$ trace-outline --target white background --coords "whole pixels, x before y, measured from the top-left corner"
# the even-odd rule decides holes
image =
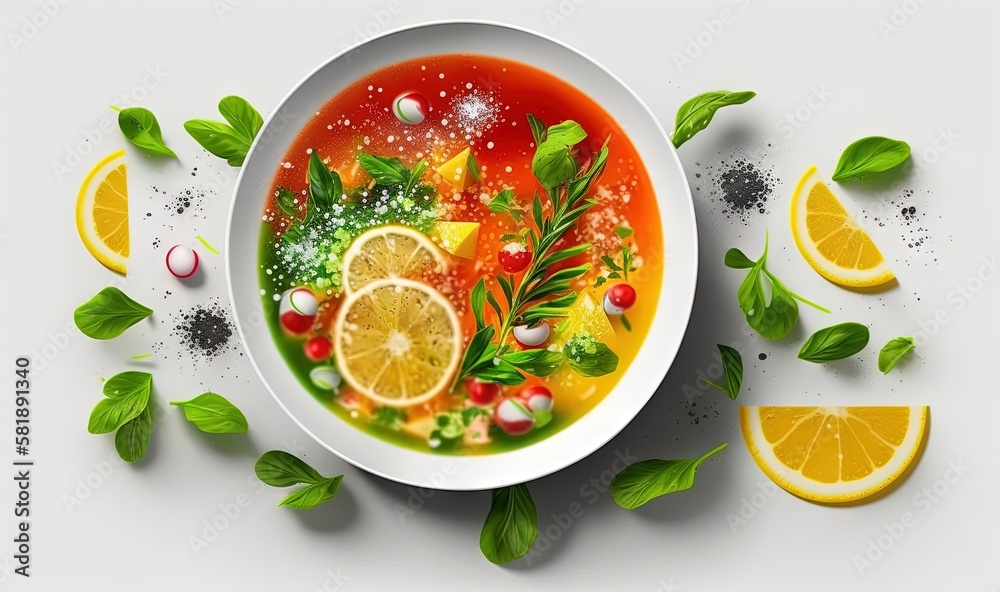
[[[19,589],[192,590],[384,590],[405,586],[420,590],[581,589],[678,590],[955,590],[983,592],[1000,589],[995,434],[1000,405],[995,386],[998,285],[996,281],[998,202],[991,174],[996,171],[997,4],[988,2],[768,2],[719,0],[649,5],[625,2],[382,2],[118,1],[65,3],[17,0],[0,7],[2,96],[0,262],[3,275],[0,367],[8,368],[0,409],[0,458],[13,459],[13,357],[33,355],[32,579],[11,574],[14,482],[0,480],[0,585]],[[489,505],[489,493],[421,493],[359,472],[320,448],[281,413],[237,350],[210,365],[191,361],[169,333],[177,312],[225,295],[223,258],[206,253],[203,285],[183,287],[168,276],[161,260],[166,246],[202,235],[221,247],[234,170],[202,151],[180,127],[190,117],[215,117],[217,99],[235,92],[267,112],[303,74],[353,41],[391,28],[441,18],[483,18],[513,22],[554,36],[592,55],[631,85],[669,129],[676,109],[690,95],[720,88],[758,91],[752,103],[720,111],[711,127],[679,150],[695,192],[703,255],[697,301],[687,339],[666,380],[640,416],[607,446],[578,464],[531,484],[542,532],[532,559],[497,568],[481,557],[477,538]],[[741,404],[931,404],[933,421],[928,447],[912,475],[889,495],[855,508],[812,505],[773,488],[751,460],[738,431],[737,406],[717,392],[698,389],[699,372],[712,372],[716,342],[739,344],[747,365]],[[788,199],[796,178],[813,162],[828,178],[844,145],[872,133],[909,140],[918,166],[894,188],[837,187],[849,210],[880,215],[869,229],[898,274],[899,286],[882,294],[860,295],[831,285],[812,272],[795,251],[788,226]],[[107,106],[122,99],[154,110],[180,162],[147,161],[128,148],[133,253],[126,291],[157,311],[152,320],[110,343],[65,333],[74,307],[115,279],[81,247],[72,211],[79,182],[101,156],[126,145]],[[117,462],[111,437],[88,435],[85,427],[103,378],[131,367],[152,370],[159,405],[212,389],[237,402],[252,424],[248,437],[211,437],[196,431],[173,408],[162,411],[147,458],[136,467]],[[767,343],[746,334],[734,295],[742,274],[721,266],[724,250],[737,245],[753,256],[761,250],[765,227],[771,231],[771,269],[795,290],[834,309],[831,318],[804,307],[799,329],[783,342]],[[618,456],[673,458],[697,455],[723,440],[731,446],[700,470],[694,490],[663,498],[631,513],[617,508],[603,490]],[[256,485],[251,467],[260,453],[276,447],[299,453],[325,474],[347,475],[337,499],[309,513],[274,507],[285,492]],[[781,180],[764,214],[744,223],[727,219],[708,195],[722,163],[736,154],[771,167]],[[873,340],[862,358],[823,368],[794,359],[803,334],[846,319],[871,324]],[[886,377],[873,367],[881,343],[901,333],[920,337],[919,354]],[[909,188],[927,239],[919,249],[906,247],[907,227],[892,204]],[[209,189],[203,211],[173,217],[163,208],[166,198],[188,189]],[[224,527],[206,548],[191,549],[212,522]],[[130,362],[128,356],[150,351],[154,342],[164,343],[152,362]],[[559,519],[575,502],[583,515]],[[695,425],[688,411],[710,416]],[[910,528],[895,527],[908,512]]]

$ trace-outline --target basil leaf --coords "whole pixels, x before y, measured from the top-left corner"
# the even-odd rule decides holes
[[[915,348],[914,337],[896,337],[888,342],[879,352],[878,361],[878,369],[885,374],[889,373],[898,362],[911,350]]]
[[[316,150],[312,150],[308,167],[308,176],[310,197],[312,201],[311,205],[320,210],[328,210],[341,199],[343,192],[342,182],[338,174],[327,167],[320,158]]]
[[[278,187],[275,198],[276,203],[283,213],[290,216],[297,216],[299,211],[296,201],[298,197],[297,193],[285,187]]]
[[[481,171],[473,153],[470,151],[466,163],[466,168],[470,175],[473,179],[477,183],[481,181]]]
[[[217,106],[220,112],[233,129],[251,143],[262,127],[264,122],[259,112],[242,97],[232,95],[223,98]]]
[[[494,564],[503,564],[527,555],[538,534],[536,508],[527,487],[523,484],[511,486],[492,490],[491,497],[492,503],[481,533],[480,548],[484,556]]]
[[[821,363],[839,360],[852,356],[863,350],[868,343],[870,335],[868,327],[862,324],[853,322],[846,322],[821,329],[809,337],[803,345],[798,355],[800,359],[816,363]]]
[[[409,196],[418,182],[420,182],[422,176],[429,166],[428,162],[422,158],[408,174],[408,179],[403,194],[405,196]]]
[[[841,155],[834,173],[832,179],[839,182],[846,181],[868,174],[886,171],[899,165],[906,161],[910,154],[910,147],[906,142],[878,136],[862,138],[848,146]]]
[[[92,298],[77,308],[74,312],[74,322],[83,334],[95,339],[105,340],[114,338],[122,334],[128,328],[151,315],[153,311],[133,300],[116,287],[106,287]]]
[[[272,450],[264,454],[256,463],[254,469],[257,476],[262,482],[275,487],[286,487],[302,483],[313,484],[322,482],[325,478],[306,463],[297,457],[281,450]]]
[[[735,349],[729,346],[721,344],[717,344],[721,357],[725,380],[724,384],[720,385],[710,381],[703,377],[700,379],[705,383],[723,392],[728,395],[730,399],[736,400],[740,390],[743,376],[743,364],[741,354]]]
[[[119,455],[124,461],[132,463],[141,459],[147,451],[152,429],[152,405],[147,405],[139,415],[127,422],[118,429],[115,435],[115,448]]]
[[[507,353],[501,356],[502,360],[529,374],[540,377],[549,376],[561,365],[564,355],[560,352],[541,348]]]
[[[606,345],[589,336],[576,334],[569,339],[563,349],[563,353],[567,363],[577,374],[587,377],[597,377],[609,374],[616,370],[619,362],[618,356]]]
[[[767,270],[766,263],[769,247],[769,234],[766,234],[764,252],[758,261],[752,263],[749,273],[738,288],[737,297],[740,307],[749,326],[767,339],[775,340],[783,337],[789,333],[797,321],[798,315],[798,300],[826,313],[831,311],[804,298],[788,289],[781,281]],[[732,248],[726,255],[726,266],[743,268],[752,261],[741,252]],[[771,301],[767,301],[763,285],[765,276],[771,285]]]
[[[242,412],[229,401],[220,395],[211,392],[207,392],[192,399],[185,401],[176,401],[169,403],[181,408],[187,420],[193,424],[202,432],[217,434],[239,434],[246,433],[248,429],[248,423]]]
[[[546,140],[546,130],[545,126],[539,118],[531,114],[527,114],[527,118],[532,135],[536,145],[536,147]]]
[[[633,229],[626,227],[619,226],[614,229],[615,234],[620,238],[624,239],[630,236],[634,233]]]
[[[658,497],[693,487],[696,472],[699,466],[707,459],[725,448],[728,444],[724,443],[701,456],[693,459],[669,460],[656,459],[637,462],[627,467],[613,478],[610,487],[611,497],[617,505],[626,510],[633,510]]]
[[[103,392],[106,398],[99,401],[92,411],[88,424],[88,432],[95,434],[109,433],[116,430],[131,420],[139,416],[146,408],[150,399],[152,380],[152,375],[144,372],[128,371],[109,378],[104,385]]]
[[[308,486],[292,493],[279,502],[279,506],[286,506],[298,509],[310,509],[331,499],[335,496],[343,479],[343,475],[339,475]]]
[[[717,110],[723,107],[745,103],[754,97],[756,93],[749,91],[740,92],[720,91],[713,91],[700,94],[685,102],[677,112],[674,131],[672,135],[672,143],[677,148],[709,125]]]
[[[177,158],[176,154],[164,143],[158,121],[152,112],[144,108],[138,107],[132,107],[119,110],[118,115],[118,121],[119,127],[125,138],[133,144],[151,153]]]
[[[605,168],[609,152],[607,144],[610,138],[608,138],[588,170],[579,177],[569,182],[567,186],[567,193],[570,204],[573,204],[587,193],[592,185],[601,175]]]
[[[512,216],[517,222],[521,222],[524,213],[514,205],[515,195],[510,189],[504,189],[496,194],[488,203],[487,206],[490,211],[496,213],[506,213]]]
[[[216,156],[227,160],[228,164],[235,167],[242,166],[249,149],[252,139],[247,139],[230,126],[223,123],[209,120],[195,119],[184,123],[185,130],[206,150]]]
[[[734,269],[745,269],[754,268],[755,262],[747,257],[743,252],[735,248],[731,248],[726,253],[724,261],[725,266]]]
[[[358,160],[361,167],[373,177],[378,184],[386,185],[405,184],[409,179],[410,173],[400,159],[395,157],[388,158],[361,152],[358,156]]]
[[[471,308],[475,318],[477,331],[482,330],[485,326],[485,320],[484,315],[485,311],[486,297],[485,277],[481,277],[470,292],[470,300]]]
[[[572,146],[584,140],[588,136],[579,124],[571,120],[567,120],[548,128],[545,139],[537,145],[535,154],[532,160],[532,170],[535,176],[544,187],[551,189],[562,185],[575,177],[579,169],[579,165],[573,153]]]

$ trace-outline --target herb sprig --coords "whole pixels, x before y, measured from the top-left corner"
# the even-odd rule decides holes
[[[530,222],[525,233],[527,243],[533,254],[532,260],[519,279],[512,274],[495,276],[501,295],[487,288],[483,278],[473,287],[470,298],[477,323],[477,331],[466,350],[454,384],[471,375],[500,384],[517,384],[525,380],[519,369],[533,373],[537,360],[512,357],[507,339],[516,324],[534,324],[546,319],[565,317],[578,296],[571,283],[591,269],[589,263],[560,269],[556,266],[586,252],[591,246],[587,243],[564,247],[557,246],[564,233],[573,228],[582,215],[597,203],[585,196],[604,170],[609,155],[606,141],[586,171],[580,172],[573,147],[586,139],[587,134],[578,123],[568,120],[547,128],[536,116],[527,115],[536,146],[532,167],[535,177],[545,189],[546,203],[537,191],[533,197],[528,217]],[[502,190],[489,204],[491,211],[508,213],[517,219],[521,214],[511,190]],[[496,315],[498,326],[486,323],[482,311],[487,303]]]
[[[279,502],[278,506],[287,506],[298,509],[309,509],[324,503],[335,496],[343,479],[343,475],[324,477],[308,464],[292,454],[279,450],[272,450],[264,454],[255,465],[255,473],[260,480],[270,486],[282,488],[300,484],[307,486],[290,494]]]

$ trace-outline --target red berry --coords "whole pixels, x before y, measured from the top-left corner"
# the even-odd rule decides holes
[[[305,316],[298,313],[293,310],[288,310],[280,316],[281,326],[288,332],[295,335],[301,335],[309,331],[312,327],[316,318],[312,316]]]
[[[551,391],[543,385],[533,385],[524,388],[518,393],[517,397],[530,411],[535,412],[544,411],[546,412],[551,411],[553,404],[553,397]]]
[[[494,421],[501,429],[509,435],[516,436],[526,433],[534,426],[535,418],[533,413],[521,402],[513,398],[507,397],[501,399],[494,409]]]
[[[502,247],[498,254],[498,260],[501,266],[509,273],[517,273],[525,269],[529,264],[532,257],[532,253],[519,243],[513,242]]]
[[[501,393],[500,385],[496,383],[485,382],[475,378],[470,378],[466,383],[466,390],[470,400],[474,405],[481,406],[488,406],[492,404]]]
[[[620,283],[612,286],[605,292],[604,304],[605,312],[610,315],[620,315],[633,306],[636,300],[636,292],[634,288],[628,284]]]
[[[332,352],[333,346],[330,340],[324,337],[315,337],[304,343],[304,352],[307,358],[313,361],[322,361],[328,359]]]

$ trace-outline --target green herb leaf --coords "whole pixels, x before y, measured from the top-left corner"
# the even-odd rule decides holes
[[[709,125],[718,109],[727,106],[745,103],[755,96],[754,92],[747,91],[741,92],[719,91],[713,91],[698,95],[682,104],[676,115],[675,128],[671,139],[676,149]]]
[[[510,189],[504,189],[499,192],[488,202],[487,206],[490,211],[496,213],[505,213],[511,215],[517,222],[521,222],[523,218],[523,212],[516,206],[515,202],[516,196]]]
[[[150,441],[152,425],[152,405],[147,405],[139,415],[122,425],[115,434],[115,448],[119,455],[124,461],[132,463],[136,462],[142,458],[146,452]]]
[[[870,335],[868,327],[862,324],[853,322],[846,322],[821,329],[809,337],[803,345],[798,355],[800,359],[816,363],[821,363],[839,360],[855,355],[864,349],[869,341]]]
[[[118,111],[118,124],[125,138],[133,144],[151,153],[176,158],[176,154],[164,143],[158,121],[151,111],[140,107],[131,107]]]
[[[581,376],[590,377],[604,376],[613,372],[617,369],[619,358],[608,346],[587,335],[576,334],[569,339],[563,349],[564,356],[571,369]]]
[[[630,322],[625,314],[621,314],[619,317],[620,321],[625,329],[630,332],[632,331],[632,327]]]
[[[703,462],[726,447],[726,442],[695,459],[668,460],[655,459],[643,461],[632,464],[615,476],[610,485],[610,493],[616,504],[626,510],[633,510],[658,497],[691,488],[694,483],[696,471]]]
[[[470,292],[470,299],[471,307],[476,323],[477,331],[482,330],[485,326],[485,318],[484,318],[486,299],[485,277],[481,277]]]
[[[133,300],[116,287],[106,287],[92,298],[77,308],[74,312],[74,322],[83,334],[91,338],[104,340],[114,338],[120,335],[128,328],[151,315],[153,311]]]
[[[830,311],[792,292],[776,277],[767,270],[766,266],[769,238],[766,238],[764,252],[760,259],[754,263],[746,277],[739,287],[737,297],[747,323],[763,337],[774,340],[782,338],[790,332],[798,319],[798,306],[796,301],[800,301],[826,313]],[[737,251],[736,253],[727,253],[727,260],[742,269],[749,259]],[[771,283],[771,301],[767,301],[763,283],[765,278]]]
[[[95,434],[109,433],[116,430],[142,413],[149,403],[152,383],[152,374],[135,371],[126,371],[118,374],[110,378],[104,383],[103,392],[106,398],[100,400],[91,413],[88,424],[88,432]]]
[[[906,142],[878,136],[862,138],[848,146],[842,153],[832,178],[834,181],[841,182],[873,173],[883,172],[899,165],[906,161],[910,154],[910,147]]]
[[[546,425],[551,422],[554,416],[551,411],[539,410],[534,412],[535,420],[534,424],[533,429],[538,429]]]
[[[494,382],[499,384],[511,386],[520,384],[525,381],[525,377],[510,363],[503,359],[500,359],[481,366],[472,373],[476,377],[486,382]]]
[[[481,172],[478,165],[474,155],[470,150],[466,163],[466,168],[473,179],[477,183],[481,181]]]
[[[343,479],[343,475],[339,475],[308,486],[298,490],[292,493],[280,501],[278,505],[304,510],[313,508],[333,498],[336,494]]]
[[[362,168],[372,176],[378,184],[386,185],[405,184],[409,179],[410,175],[409,171],[399,158],[393,157],[391,158],[383,157],[363,152],[358,154],[358,160]]]
[[[226,159],[229,165],[238,167],[242,165],[253,141],[263,124],[263,118],[246,100],[236,96],[226,96],[219,102],[218,109],[229,124],[209,120],[197,119],[187,121],[184,125],[185,129],[201,146],[214,155]]]
[[[225,159],[230,166],[238,167],[242,165],[249,149],[251,141],[241,135],[227,124],[209,120],[195,119],[184,122],[184,128],[205,150],[218,157]]]
[[[262,127],[264,122],[259,112],[242,97],[231,95],[221,99],[218,108],[220,112],[233,129],[240,135],[245,138],[251,143]]]
[[[747,257],[743,252],[735,248],[731,248],[726,253],[724,261],[725,266],[734,269],[749,269],[754,267],[755,262]]]
[[[448,411],[436,414],[434,419],[436,427],[431,434],[431,439],[435,438],[446,441],[452,441],[457,440],[463,437],[467,425],[463,413],[455,410]]]
[[[884,374],[888,374],[899,361],[910,351],[915,348],[914,337],[896,337],[885,344],[879,352],[878,361],[878,369]]]
[[[579,169],[579,164],[576,160],[572,147],[586,138],[587,134],[579,124],[571,120],[567,120],[548,128],[545,140],[538,144],[532,162],[532,171],[541,184],[550,190],[563,184],[575,177]]]
[[[624,227],[619,226],[614,229],[615,234],[621,238],[626,238],[633,235],[634,232],[632,228]]]
[[[564,359],[561,352],[541,348],[505,353],[500,359],[529,374],[540,377],[548,376],[558,369]]]
[[[406,414],[402,409],[390,407],[379,407],[374,410],[372,417],[372,421],[377,425],[394,430],[398,430],[403,422],[406,418]]]
[[[276,487],[286,487],[302,483],[307,484],[321,483],[325,478],[309,465],[297,457],[281,450],[272,450],[262,455],[255,465],[255,473],[260,480],[266,484]]]
[[[310,197],[312,201],[311,205],[320,211],[327,211],[335,204],[339,202],[344,192],[341,180],[338,174],[327,167],[319,156],[316,150],[313,150],[310,156],[308,171],[308,176]]]
[[[285,187],[278,187],[276,192],[275,201],[281,211],[285,214],[291,216],[297,216],[299,212],[297,201],[299,194]]]
[[[717,384],[702,377],[701,380],[707,384],[723,392],[728,395],[730,399],[736,400],[741,387],[743,372],[743,364],[741,354],[735,349],[729,346],[721,344],[717,344],[721,357],[725,380],[724,385]]]
[[[537,117],[531,114],[527,114],[527,118],[536,146],[536,147],[546,140],[546,127]]]
[[[202,432],[217,434],[239,434],[246,433],[248,429],[248,423],[243,413],[229,401],[220,395],[211,392],[207,392],[192,399],[185,401],[176,401],[169,403],[181,408],[187,420],[193,424]]]
[[[480,539],[480,547],[484,556],[494,564],[504,564],[522,557],[528,553],[537,536],[538,529],[536,508],[527,487],[523,484],[511,486],[493,490],[491,508],[484,524]]]
[[[408,178],[403,193],[403,197],[409,197],[418,183],[420,182],[423,175],[429,166],[428,162],[422,158],[408,174]]]

